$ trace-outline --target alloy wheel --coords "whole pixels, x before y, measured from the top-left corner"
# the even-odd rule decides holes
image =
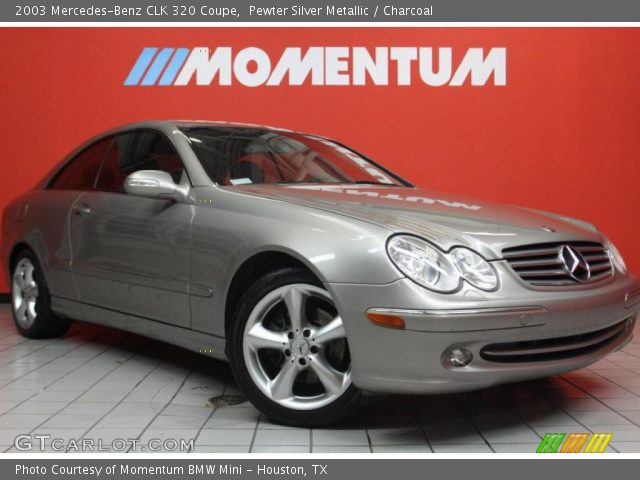
[[[293,284],[278,288],[270,292],[258,302],[250,314],[244,329],[243,344],[243,355],[250,376],[261,392],[273,401],[285,407],[298,410],[307,410],[320,408],[331,403],[342,395],[351,386],[351,364],[346,336],[342,320],[328,292],[321,288],[307,284]]]
[[[35,321],[37,316],[37,303],[39,292],[38,284],[35,277],[35,267],[29,258],[22,258],[16,265],[12,280],[12,304],[15,317],[20,326],[25,329],[29,329]]]

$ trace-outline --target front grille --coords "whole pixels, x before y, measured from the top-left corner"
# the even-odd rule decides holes
[[[545,361],[574,357],[587,354],[605,347],[627,333],[634,325],[634,319],[627,319],[610,327],[596,331],[572,336],[548,339],[494,344],[483,347],[480,352],[481,357],[488,361],[503,363],[515,363]]]
[[[503,250],[503,258],[507,260],[512,269],[518,274],[523,281],[535,286],[554,286],[587,284],[599,281],[612,276],[613,270],[610,257],[602,244],[594,242],[575,241],[560,243],[547,243],[507,248]],[[577,279],[569,273],[560,255],[561,251],[564,246],[571,247],[582,256],[588,265],[590,274],[587,278]]]

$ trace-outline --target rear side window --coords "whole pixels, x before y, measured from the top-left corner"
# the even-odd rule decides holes
[[[130,174],[140,170],[160,170],[169,173],[176,183],[180,183],[184,172],[184,167],[181,160],[169,139],[160,133],[148,131],[143,131],[117,135],[100,171],[96,186],[98,190],[117,192],[124,192],[124,180]]]
[[[61,190],[92,190],[101,164],[108,150],[113,138],[109,137],[90,146],[74,157],[55,177],[49,186],[50,189]]]

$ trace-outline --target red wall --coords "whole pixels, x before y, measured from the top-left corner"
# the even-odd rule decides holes
[[[597,224],[619,247],[633,271],[640,272],[638,177],[640,144],[637,119],[640,109],[640,29],[532,28],[420,28],[393,29],[369,28],[93,28],[1,28],[0,93],[2,99],[1,140],[0,207],[41,178],[65,153],[90,136],[115,125],[143,119],[181,118],[214,119],[264,123],[319,133],[334,137],[370,155],[421,186],[548,210],[582,218]],[[507,87],[428,87],[417,81],[410,87],[389,86],[345,87],[243,87],[123,87],[123,81],[143,47],[257,46],[277,58],[285,47],[286,46],[450,46],[460,53],[471,47],[507,47]],[[0,282],[0,292],[8,287]]]

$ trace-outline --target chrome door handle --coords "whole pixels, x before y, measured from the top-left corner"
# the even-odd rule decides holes
[[[90,215],[91,211],[90,207],[85,204],[81,204],[73,207],[73,213],[78,216],[84,217]]]

